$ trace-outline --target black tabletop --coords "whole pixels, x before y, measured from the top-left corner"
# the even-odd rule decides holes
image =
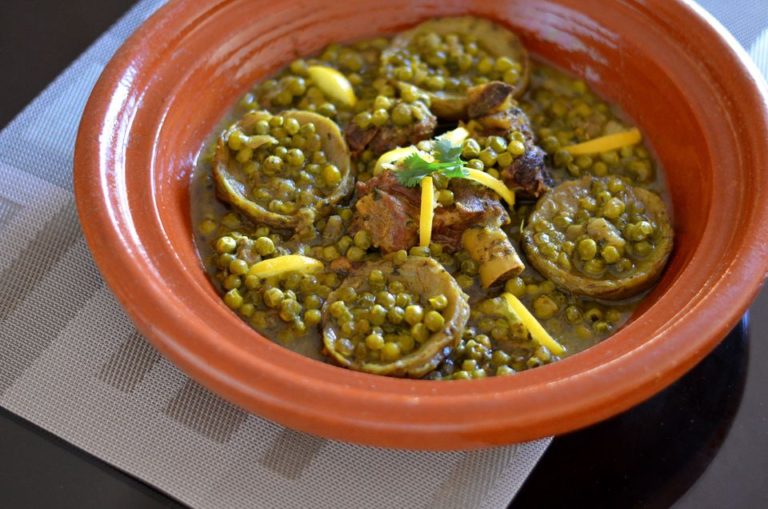
[[[768,370],[761,364],[768,360],[768,290],[764,290],[746,317],[711,354],[682,379],[652,399],[616,417],[586,429],[556,438],[510,507],[514,509],[558,507],[674,508],[768,508]],[[109,507],[153,508],[182,506],[160,492],[7,411],[0,409],[0,507],[13,508],[42,507],[72,508]],[[134,3],[130,0],[27,0],[20,2],[0,0],[0,129]],[[720,19],[732,29],[726,16]]]

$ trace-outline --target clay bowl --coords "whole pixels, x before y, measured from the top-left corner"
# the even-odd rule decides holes
[[[610,416],[644,400],[679,378],[719,342],[745,311],[765,278],[768,256],[768,113],[765,83],[731,35],[692,2],[680,0],[548,0],[339,2],[335,1],[176,0],[159,10],[119,51],[101,77],[86,108],[77,142],[75,172],[77,202],[85,234],[103,275],[140,330],[165,356],[214,392],[251,411],[295,429],[350,442],[413,449],[467,449],[517,442],[576,429]],[[392,379],[357,373],[301,357],[261,337],[225,307],[204,274],[192,241],[188,185],[196,156],[221,117],[254,82],[299,55],[314,52],[332,41],[349,40],[398,30],[430,17],[466,13],[488,16],[515,28],[532,52],[587,79],[602,95],[619,104],[641,127],[666,169],[675,213],[676,247],[665,275],[630,325],[594,348],[557,363],[510,377],[464,382],[435,382]]]

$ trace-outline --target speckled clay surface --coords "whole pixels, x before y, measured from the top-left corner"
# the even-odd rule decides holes
[[[681,376],[719,342],[744,312],[765,278],[768,256],[768,108],[766,86],[735,41],[702,10],[683,0],[563,0],[335,2],[220,0],[176,0],[160,10],[120,50],[97,83],[84,115],[76,147],[75,180],[78,208],[87,239],[103,275],[141,331],[166,356],[207,387],[251,411],[293,428],[336,439],[382,446],[424,449],[468,449],[520,441],[576,429],[617,413],[649,397]],[[195,158],[216,123],[253,82],[283,65],[296,55],[314,52],[328,43],[395,31],[430,17],[466,13],[489,16],[516,29],[531,52],[578,74],[609,99],[618,103],[639,124],[666,169],[675,213],[676,247],[663,279],[628,326],[599,345],[560,362],[516,375],[468,382],[435,382],[392,379],[348,371],[301,357],[259,336],[225,307],[204,274],[192,241],[188,187]]]

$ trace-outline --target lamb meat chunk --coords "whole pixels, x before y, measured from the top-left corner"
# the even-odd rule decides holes
[[[400,184],[391,171],[386,171],[364,183],[358,182],[357,187],[358,200],[355,205],[357,213],[351,227],[351,231],[365,230],[370,232],[374,247],[379,247],[384,253],[407,249],[417,244],[418,240],[419,209],[420,203],[420,192],[418,188],[408,188]]]
[[[477,118],[502,111],[508,109],[512,100],[513,87],[507,83],[495,81],[486,84],[473,87],[467,90],[467,114],[469,118]]]
[[[411,108],[419,108],[421,120],[414,120],[411,124],[404,126],[399,126],[389,123],[379,127],[372,124],[364,129],[359,126],[354,120],[349,123],[345,130],[346,140],[352,156],[356,156],[369,149],[375,157],[395,148],[413,145],[423,140],[432,138],[437,124],[437,119],[426,106],[419,102],[411,103]]]
[[[465,180],[453,180],[450,187],[454,193],[454,205],[447,207],[437,207],[433,223],[433,240],[437,243],[442,244],[450,253],[461,249],[461,241],[463,232],[471,227],[482,226],[497,226],[508,223],[510,219],[506,211],[498,199],[487,189]]]
[[[546,154],[541,148],[533,144],[527,144],[525,153],[513,161],[511,165],[501,171],[501,178],[508,187],[522,190],[521,194],[523,198],[538,198],[550,189],[554,184],[551,174],[545,163]]]
[[[371,235],[374,245],[386,253],[409,248],[418,245],[420,204],[420,188],[408,188],[398,182],[393,172],[386,171],[366,182],[357,184],[358,200],[355,205],[357,213],[350,231],[367,230]],[[435,212],[432,237],[435,242],[442,244],[449,253],[461,249],[462,235],[467,228],[479,226],[498,226],[508,223],[510,219],[505,209],[492,192],[483,187],[465,180],[457,180],[451,181],[451,188],[454,193],[454,204],[447,207],[438,207]]]

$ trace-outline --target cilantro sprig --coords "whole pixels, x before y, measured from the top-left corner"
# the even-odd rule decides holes
[[[404,159],[402,169],[395,174],[398,182],[407,187],[416,187],[424,177],[437,173],[449,178],[469,178],[469,173],[460,157],[462,150],[461,145],[452,145],[449,140],[437,138],[434,143],[433,150],[434,162],[428,162],[418,152],[414,152]]]

